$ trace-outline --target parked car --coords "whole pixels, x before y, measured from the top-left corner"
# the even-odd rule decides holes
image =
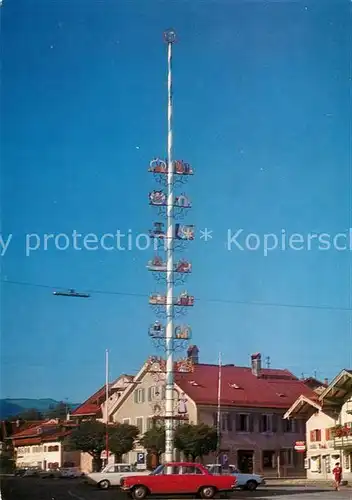
[[[84,475],[79,468],[80,467],[63,467],[61,468],[60,469],[61,477],[64,478],[74,478],[83,477]]]
[[[22,476],[23,477],[32,477],[39,476],[42,471],[43,470],[39,467],[28,467]]]
[[[214,475],[209,472],[207,468],[200,464],[188,462],[171,462],[160,466],[148,476],[135,476],[124,477],[121,483],[121,489],[136,500],[143,500],[149,495],[174,495],[193,494],[204,499],[212,499],[216,493],[233,491],[236,486],[236,478],[231,475]]]
[[[256,490],[259,485],[264,485],[265,483],[264,479],[262,476],[255,474],[243,473],[238,470],[236,466],[230,465],[226,468],[219,464],[209,464],[205,467],[213,474],[218,475],[230,474],[236,477],[237,481],[236,487],[242,489],[253,491]]]
[[[131,476],[137,476],[150,474],[150,471],[144,470],[138,470],[134,465],[128,464],[119,463],[117,464],[112,464],[107,466],[100,472],[91,473],[86,476],[86,481],[90,484],[98,485],[97,486],[102,489],[107,489],[111,486],[120,486],[121,481],[122,477]]]
[[[27,469],[25,468],[17,468],[15,471],[14,475],[20,477],[24,476],[25,473]]]
[[[58,469],[47,469],[49,470],[41,471],[40,473],[40,477],[44,479],[47,478],[60,478],[61,476],[61,471]]]

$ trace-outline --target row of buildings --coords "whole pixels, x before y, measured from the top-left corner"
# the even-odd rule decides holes
[[[352,370],[342,370],[334,380],[321,382],[314,379],[299,379],[286,369],[263,368],[260,354],[252,354],[249,367],[227,365],[221,366],[221,389],[219,394],[218,385],[219,366],[200,363],[197,346],[191,346],[187,352],[192,371],[175,370],[175,409],[181,420],[196,423],[216,424],[218,412],[218,396],[220,396],[221,432],[221,453],[231,464],[235,464],[244,471],[253,471],[268,476],[305,476],[316,479],[329,479],[335,462],[341,462],[345,480],[352,480]],[[123,374],[109,385],[109,398],[106,402],[106,391],[104,386],[71,413],[65,423],[50,423],[22,431],[13,436],[18,465],[39,465],[47,468],[55,464],[61,465],[70,463],[81,467],[83,472],[90,471],[91,459],[87,454],[73,454],[65,448],[65,438],[71,427],[86,419],[99,419],[136,425],[142,434],[153,426],[156,418],[163,419],[164,405],[164,372],[162,360],[150,357],[135,376]],[[142,461],[147,451],[137,446],[125,458],[126,462],[133,463]],[[215,456],[209,456],[206,460],[210,463],[215,460]]]

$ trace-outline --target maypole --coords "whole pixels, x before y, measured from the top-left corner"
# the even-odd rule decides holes
[[[174,452],[174,427],[177,420],[187,418],[187,409],[184,397],[175,391],[174,373],[188,371],[192,369],[189,359],[175,361],[174,356],[175,351],[183,349],[191,338],[191,328],[187,325],[174,325],[174,318],[184,313],[185,309],[194,304],[194,297],[189,295],[186,291],[175,296],[174,289],[176,285],[183,283],[191,271],[191,263],[184,259],[174,261],[174,251],[183,249],[188,241],[194,239],[194,225],[175,224],[175,218],[182,218],[191,206],[191,202],[184,193],[174,196],[174,187],[187,181],[188,175],[193,175],[193,170],[188,163],[173,160],[173,95],[172,64],[173,46],[176,40],[176,35],[173,30],[169,30],[164,33],[164,39],[167,44],[167,126],[168,130],[167,139],[167,160],[156,158],[151,161],[149,171],[153,173],[157,181],[164,186],[165,190],[155,190],[149,193],[150,205],[158,207],[160,215],[166,218],[166,229],[163,222],[154,222],[154,229],[149,233],[154,242],[155,256],[148,264],[148,268],[153,274],[157,281],[166,283],[166,291],[165,295],[157,293],[150,295],[149,302],[155,310],[156,315],[166,319],[166,326],[157,321],[149,327],[149,333],[155,345],[162,348],[165,353],[165,359],[151,358],[151,365],[156,364],[155,372],[157,382],[163,382],[162,388],[157,386],[150,396],[155,420],[164,420],[166,438],[165,449],[165,461],[172,461]],[[165,258],[159,255],[160,251],[165,251]]]
[[[174,396],[173,351],[173,315],[174,306],[173,302],[174,274],[173,258],[174,242],[174,187],[173,182],[174,176],[172,155],[173,151],[172,110],[172,49],[175,38],[175,34],[172,30],[165,33],[165,39],[168,49],[168,111],[167,115],[168,121],[167,154],[167,231],[166,246],[167,268],[166,275],[167,285],[166,308],[166,347],[165,351],[166,357],[166,390],[165,397],[166,401],[165,408],[165,461],[173,461],[173,422]]]

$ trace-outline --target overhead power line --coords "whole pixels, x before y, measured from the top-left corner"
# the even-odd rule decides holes
[[[227,304],[244,305],[260,307],[275,307],[286,308],[301,309],[322,310],[339,311],[352,312],[352,307],[343,307],[323,305],[295,304],[290,303],[266,302],[243,300],[216,298],[204,298],[196,297],[195,300],[207,303],[218,303]],[[71,287],[53,286],[30,282],[26,282],[10,280],[0,280],[4,284],[10,284],[18,286],[31,287],[47,289],[52,291],[57,290],[66,290]],[[84,291],[91,294],[110,295],[132,297],[138,297],[145,298],[149,297],[149,294],[143,293],[130,292],[90,289]]]

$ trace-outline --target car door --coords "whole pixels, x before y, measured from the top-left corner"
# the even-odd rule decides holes
[[[122,474],[121,474],[119,465],[113,465],[107,469],[106,473],[106,477],[109,481],[111,486],[119,486]]]
[[[247,480],[246,477],[246,475],[242,473],[237,469],[234,469],[234,474],[237,480],[237,482],[236,487],[240,487],[245,485]]]
[[[176,494],[180,492],[182,485],[182,475],[179,474],[179,467],[174,465],[170,466],[166,463],[163,468],[153,479],[150,483],[151,485],[151,494]]]
[[[182,493],[197,493],[203,485],[204,487],[205,475],[201,469],[197,465],[187,466],[182,467],[183,478]]]

